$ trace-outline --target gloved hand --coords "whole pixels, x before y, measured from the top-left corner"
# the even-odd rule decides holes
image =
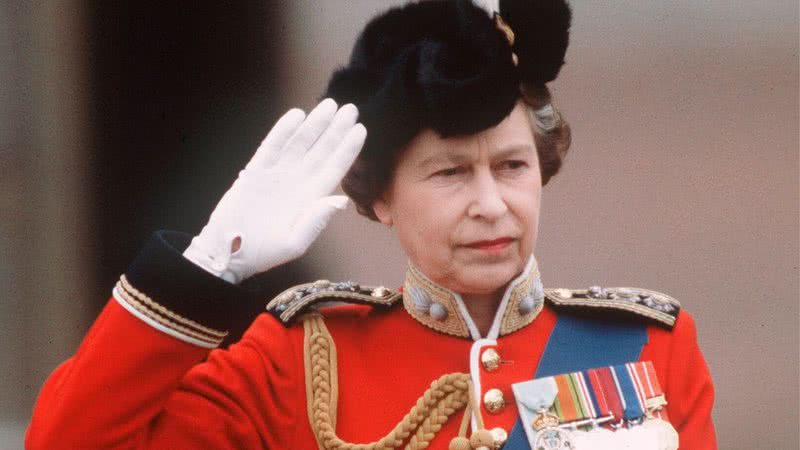
[[[348,198],[340,195],[330,195],[340,182],[360,151],[366,137],[366,130],[363,125],[356,123],[358,112],[352,103],[339,108],[332,99],[325,99],[306,117],[304,111],[292,109],[279,119],[232,186],[224,195],[211,215],[208,223],[194,239],[184,253],[185,257],[209,272],[235,283],[301,256],[319,235],[335,212],[347,206]]]

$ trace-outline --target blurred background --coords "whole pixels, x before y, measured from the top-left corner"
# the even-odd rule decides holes
[[[696,317],[700,341],[717,386],[715,416],[721,449],[798,448],[800,290],[798,266],[800,257],[798,1],[573,0],[574,23],[566,67],[552,87],[556,101],[573,127],[574,143],[563,172],[546,187],[537,255],[547,287],[638,286],[668,292]],[[19,448],[39,387],[58,363],[69,357],[110,293],[112,286],[152,230],[164,228],[196,233],[274,121],[286,108],[315,106],[332,70],[345,62],[357,32],[373,14],[399,1],[353,0],[115,2],[0,0],[0,449]],[[327,278],[397,286],[402,282],[405,258],[389,231],[358,216],[352,208],[338,216],[305,258],[266,276],[263,299],[299,280]]]

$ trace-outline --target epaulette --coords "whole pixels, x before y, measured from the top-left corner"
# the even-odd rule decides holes
[[[382,286],[362,286],[352,281],[338,282],[333,282],[326,280],[318,280],[313,282],[295,286],[284,291],[267,304],[266,310],[285,324],[291,323],[294,318],[307,311],[313,307],[331,303],[336,304],[348,303],[365,304],[381,307],[390,307],[403,297],[401,292],[391,290]]]
[[[594,309],[601,309],[619,311],[647,318],[669,329],[673,327],[677,318],[681,303],[666,294],[646,289],[621,287],[605,288],[594,286],[584,290],[563,289],[545,289],[545,297],[557,309],[568,309],[573,308],[585,310]]]

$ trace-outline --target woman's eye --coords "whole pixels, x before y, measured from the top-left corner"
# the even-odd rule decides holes
[[[527,164],[525,161],[517,160],[510,160],[502,162],[502,163],[500,167],[505,170],[514,170],[521,169],[527,166]]]
[[[435,172],[434,175],[437,176],[450,177],[462,174],[464,172],[464,168],[462,167],[451,167]]]

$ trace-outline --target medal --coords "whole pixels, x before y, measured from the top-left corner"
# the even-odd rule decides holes
[[[560,421],[558,416],[544,409],[541,409],[532,423],[533,428],[537,433],[535,442],[531,450],[572,450],[575,448],[567,432],[559,428]]]
[[[676,450],[678,446],[678,434],[666,419],[666,400],[651,362],[635,362],[536,379],[532,381],[514,384],[513,389],[520,411],[520,415],[531,450],[624,450]]]
[[[532,450],[573,450],[575,449],[569,435],[566,431],[562,430],[557,427],[547,428],[539,431],[534,445]]]
[[[560,387],[556,377],[545,377],[522,383],[517,383],[512,386],[530,446],[532,450],[574,450],[569,434],[558,427],[561,421],[559,414],[552,412],[551,408],[559,409],[553,404],[557,403]]]

